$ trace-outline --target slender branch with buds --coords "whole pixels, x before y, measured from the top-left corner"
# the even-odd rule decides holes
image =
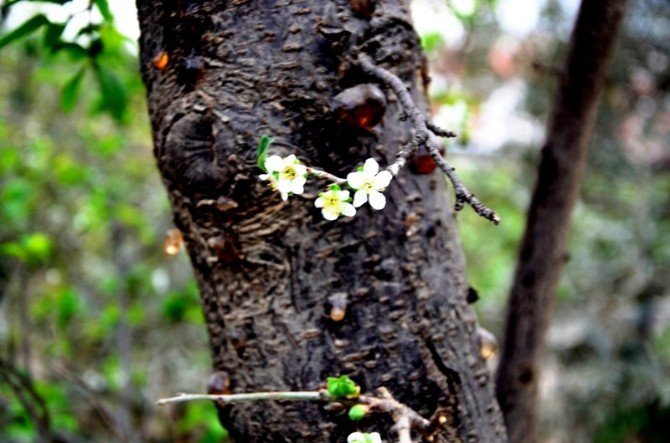
[[[398,434],[398,443],[411,443],[411,433],[412,429],[424,434],[429,430],[430,422],[411,408],[395,400],[388,390],[384,388],[378,388],[378,396],[364,395],[349,399],[341,399],[330,396],[326,390],[322,389],[315,391],[286,391],[231,394],[189,394],[183,393],[173,397],[163,398],[157,401],[157,405],[195,401],[208,400],[226,404],[256,401],[278,400],[285,401],[308,401],[338,403],[352,403],[365,405],[369,412],[377,412],[386,413],[392,416],[395,423],[394,427]]]
[[[498,225],[500,218],[497,213],[480,202],[467,188],[462,182],[451,165],[450,166],[440,153],[441,142],[438,137],[455,137],[455,133],[440,128],[425,119],[415,104],[407,88],[399,77],[387,70],[374,64],[368,55],[361,53],[358,57],[358,63],[364,71],[381,81],[395,93],[402,108],[408,117],[415,132],[413,140],[402,148],[398,154],[398,158],[394,164],[389,167],[389,171],[395,175],[413,153],[417,150],[419,146],[424,145],[441,170],[446,174],[454,187],[455,193],[455,211],[461,210],[466,203],[472,207],[476,213]]]

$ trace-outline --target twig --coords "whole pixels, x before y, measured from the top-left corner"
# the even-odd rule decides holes
[[[500,221],[499,215],[493,210],[489,208],[479,201],[472,192],[471,193],[460,180],[456,173],[454,168],[448,164],[444,158],[440,153],[439,150],[434,148],[434,143],[430,143],[428,146],[429,153],[438,166],[447,176],[453,184],[455,193],[455,210],[458,211],[463,208],[464,203],[468,203],[475,211],[479,215],[491,221],[497,225]]]
[[[454,209],[459,212],[465,203],[469,204],[477,214],[497,224],[501,221],[497,213],[480,202],[465,186],[456,173],[454,168],[448,164],[439,151],[441,143],[436,137],[456,137],[455,133],[440,128],[425,119],[416,106],[407,88],[399,77],[387,70],[376,65],[368,55],[361,53],[358,57],[359,64],[367,73],[379,79],[395,93],[402,108],[408,117],[415,132],[415,136],[411,142],[401,148],[395,163],[387,168],[394,176],[419,146],[424,145],[441,170],[446,174],[454,187],[456,200]]]
[[[433,123],[429,121],[426,121],[426,125],[429,130],[438,136],[448,138],[454,138],[458,136],[455,132],[443,129]]]
[[[411,443],[411,429],[415,429],[422,433],[426,433],[430,427],[430,421],[426,419],[409,407],[395,400],[386,388],[378,388],[378,396],[363,395],[350,399],[340,399],[332,397],[325,390],[311,391],[285,391],[214,395],[206,394],[189,394],[183,393],[176,396],[158,400],[155,404],[160,405],[192,401],[209,400],[224,403],[237,403],[251,401],[275,400],[292,401],[314,401],[362,404],[368,406],[370,412],[379,412],[391,414],[395,422],[395,428],[398,433],[399,443]]]
[[[49,367],[52,371],[80,389],[95,411],[98,415],[100,419],[115,436],[119,441],[123,440],[122,432],[117,427],[113,416],[96,391],[91,388],[76,372],[71,370],[65,365],[59,364]]]
[[[411,436],[411,429],[415,429],[424,434],[429,430],[430,422],[408,406],[395,400],[387,389],[382,387],[377,390],[379,397],[373,397],[365,395],[361,395],[359,399],[360,402],[369,406],[371,411],[376,411],[388,413],[393,417],[395,424],[394,428],[398,434],[398,443],[412,443]]]
[[[398,443],[412,443],[411,436],[411,428],[410,421],[408,417],[402,414],[396,421],[395,427],[398,434]]]
[[[308,172],[318,178],[329,180],[337,184],[342,184],[346,182],[346,179],[341,178],[335,175],[319,169],[307,166],[306,168]]]
[[[236,403],[249,401],[270,400],[312,401],[328,401],[328,397],[326,393],[321,391],[282,391],[278,392],[263,392],[221,395],[199,394],[187,394],[183,393],[173,397],[160,399],[155,403],[158,405],[164,405],[170,403],[175,403],[202,400],[211,400],[226,403]]]
[[[32,420],[39,435],[45,441],[52,441],[53,437],[49,411],[43,397],[37,391],[30,377],[22,373],[8,361],[0,358],[0,380],[4,380],[16,396],[24,408],[27,415]]]

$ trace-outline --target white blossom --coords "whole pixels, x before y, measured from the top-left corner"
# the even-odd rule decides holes
[[[382,443],[382,441],[379,433],[375,432],[371,433],[354,432],[349,435],[347,439],[347,443]]]
[[[315,206],[322,209],[322,214],[325,219],[330,220],[336,220],[341,215],[352,217],[356,214],[356,210],[353,205],[349,203],[350,195],[349,191],[343,191],[337,188],[333,188],[330,190],[319,195],[315,202]]]
[[[262,180],[270,181],[270,186],[279,191],[283,200],[286,200],[290,194],[302,194],[304,191],[304,186],[306,182],[307,169],[297,158],[292,154],[284,158],[277,155],[268,156],[264,164],[268,174],[259,175]]]
[[[362,170],[347,174],[347,182],[352,188],[357,190],[354,195],[353,204],[355,207],[359,207],[368,202],[373,209],[380,210],[384,208],[386,203],[386,198],[382,193],[390,183],[392,176],[390,172],[386,170],[379,172],[379,164],[371,158],[366,160]]]

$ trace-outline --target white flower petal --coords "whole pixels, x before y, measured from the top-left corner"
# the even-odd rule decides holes
[[[347,175],[347,181],[350,186],[355,189],[360,189],[363,185],[365,180],[365,176],[366,175],[361,172],[352,172]]]
[[[272,177],[272,175],[270,174],[263,174],[259,175],[259,178],[264,181],[270,180]]]
[[[298,176],[305,176],[307,173],[307,169],[304,165],[300,164],[297,164],[293,166]]]
[[[390,183],[392,179],[392,174],[388,171],[381,171],[374,179],[374,185],[375,189],[380,190],[386,188]]]
[[[292,180],[292,183],[301,187],[304,186],[307,180],[306,179],[304,176],[299,176]]]
[[[276,186],[277,190],[283,193],[291,192],[292,185],[292,181],[288,180],[283,180],[281,179],[276,181]]]
[[[382,443],[382,440],[380,434],[376,432],[374,432],[368,434],[368,440],[369,440],[373,443]]]
[[[346,201],[348,198],[349,200],[350,195],[349,191],[344,190],[346,191],[338,190],[340,191],[335,191],[337,192],[337,196],[340,201]]]
[[[368,199],[367,192],[363,190],[359,190],[354,194],[353,205],[357,208],[361,206],[366,203]]]
[[[293,181],[291,187],[291,192],[294,194],[298,195],[303,193],[304,191],[304,185],[303,183],[299,183],[295,181]]]
[[[323,208],[324,204],[324,198],[322,197],[318,197],[315,201],[315,207],[319,208]]]
[[[363,433],[359,432],[352,432],[347,438],[347,443],[360,443],[365,441],[365,437]]]
[[[325,208],[322,210],[322,214],[325,219],[331,221],[336,220],[339,216],[339,212],[330,208]]]
[[[268,171],[273,172],[277,172],[281,171],[284,167],[284,163],[282,159],[282,158],[277,155],[272,155],[268,157],[267,156],[265,163],[265,167]]]
[[[290,155],[283,159],[283,162],[284,166],[291,166],[295,164],[297,159],[295,155],[294,154],[290,154]]]
[[[356,214],[356,210],[352,204],[348,203],[343,203],[341,209],[341,213],[346,216],[348,217],[352,217]]]
[[[386,199],[384,195],[380,192],[376,191],[371,191],[369,195],[369,202],[371,207],[376,210],[380,210],[384,208],[386,204]]]
[[[366,160],[364,164],[363,171],[366,175],[371,177],[375,176],[378,172],[379,170],[379,166],[377,162],[372,158]]]

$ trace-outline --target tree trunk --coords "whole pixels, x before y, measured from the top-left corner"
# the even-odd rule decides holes
[[[364,1],[289,0],[173,1],[138,0],[143,78],[147,87],[156,158],[173,208],[175,225],[183,232],[199,284],[215,368],[226,373],[235,392],[315,389],[330,375],[349,374],[366,392],[384,385],[400,401],[440,423],[433,441],[502,441],[506,439],[489,372],[480,356],[475,314],[466,301],[467,287],[462,253],[442,174],[414,175],[404,169],[387,190],[387,207],[378,213],[362,207],[353,219],[325,222],[311,199],[295,196],[285,202],[258,177],[256,145],[264,133],[300,148],[281,147],[273,153],[297,155],[304,163],[342,176],[371,156],[387,165],[412,134],[390,91],[383,121],[372,130],[359,129],[333,109],[333,97],[348,87],[373,82],[354,63],[356,51],[362,50],[406,82],[419,106],[426,110],[422,55],[404,0]],[[380,431],[386,440],[391,436],[389,417],[375,415],[355,425],[342,413],[317,404],[269,402],[228,406],[220,410],[220,418],[237,442],[343,441],[356,428]],[[347,313],[341,322],[330,319],[331,307],[345,303]]]
[[[553,297],[565,260],[565,248],[573,208],[576,201],[598,106],[605,79],[606,68],[613,52],[616,36],[624,14],[626,0],[597,1],[583,0],[579,12],[548,125],[547,135],[538,172],[538,177],[529,209],[526,228],[508,306],[505,335],[496,382],[497,396],[504,414],[510,442],[537,442],[538,406],[538,383],[544,348],[545,337],[552,309]]]

